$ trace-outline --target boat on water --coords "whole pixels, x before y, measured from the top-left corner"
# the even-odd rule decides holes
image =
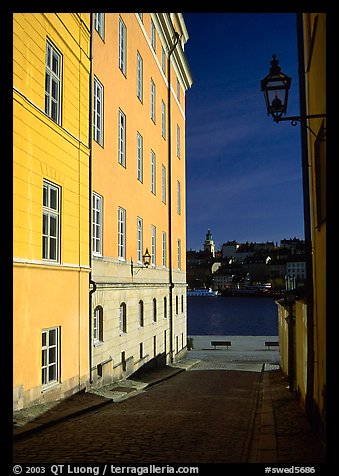
[[[210,288],[201,288],[199,289],[187,290],[187,296],[197,296],[210,297],[214,297],[218,295],[218,291],[214,291]]]

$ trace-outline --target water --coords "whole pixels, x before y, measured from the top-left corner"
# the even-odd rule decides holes
[[[271,336],[278,335],[278,313],[274,298],[259,297],[187,297],[187,317],[188,335],[224,335]]]

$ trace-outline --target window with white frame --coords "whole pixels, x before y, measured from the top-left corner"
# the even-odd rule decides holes
[[[127,30],[125,25],[121,17],[119,17],[119,67],[123,74],[126,76],[126,68],[127,48]]]
[[[124,113],[119,109],[118,120],[118,162],[124,167],[126,167],[126,117]]]
[[[94,311],[93,322],[93,339],[94,343],[102,342],[103,340],[103,309],[101,306],[97,306]]]
[[[154,266],[156,265],[156,227],[153,225],[151,225],[151,265]]]
[[[126,256],[126,210],[120,207],[119,206],[118,213],[118,258],[121,260],[125,260]]]
[[[139,132],[137,132],[136,143],[137,141],[137,178],[141,183],[143,180],[143,138]]]
[[[177,77],[176,88],[176,95],[179,102],[180,102],[180,83],[178,78]]]
[[[181,186],[180,181],[177,181],[177,212],[180,216],[181,212]]]
[[[95,141],[102,145],[103,143],[103,95],[104,91],[102,85],[96,77],[94,77],[94,89],[93,108],[94,106],[93,113],[93,136]]]
[[[155,122],[156,118],[156,110],[155,106],[156,102],[156,87],[154,82],[151,78],[150,94],[150,98],[151,102],[150,107],[151,105],[150,113],[152,121]]]
[[[60,187],[45,180],[43,182],[43,216],[42,239],[42,259],[57,262],[59,261],[60,239]]]
[[[51,42],[47,41],[46,48],[46,60],[45,83],[45,112],[52,120],[58,124],[61,124],[61,71],[62,57],[60,53]]]
[[[164,47],[162,45],[162,70],[165,74],[166,72],[166,56]]]
[[[93,195],[92,223],[92,237],[93,255],[102,256],[102,225],[103,221],[102,216],[103,218],[102,209],[102,197],[94,192]]]
[[[104,26],[105,14],[103,13],[94,13],[94,25],[95,29],[98,33],[103,40],[104,38]]]
[[[120,334],[127,333],[127,311],[126,302],[125,304],[124,302],[120,304],[119,313],[119,322]]]
[[[152,19],[151,20],[151,44],[154,51],[156,50],[156,31],[154,23]]]
[[[163,100],[162,101],[162,136],[165,140],[166,136],[166,106]]]
[[[162,186],[162,202],[165,203],[166,203],[166,169],[164,165],[162,165],[162,182],[161,180]]]
[[[180,157],[180,128],[178,124],[177,123],[176,129],[177,145],[176,149],[177,155],[177,157],[181,158]]]
[[[59,378],[59,328],[56,327],[42,330],[42,386],[45,387],[52,385],[58,382]]]
[[[181,268],[181,241],[182,240],[178,239],[177,244],[177,256],[178,262],[177,260],[178,270],[182,269]]]
[[[142,218],[138,217],[137,218],[137,261],[140,263],[142,263],[143,247],[143,222]]]
[[[163,231],[162,234],[162,266],[165,267],[166,267],[167,263],[167,236],[165,231]]]
[[[137,95],[138,99],[142,102],[143,98],[143,60],[139,52],[137,52]]]
[[[156,194],[156,156],[154,151],[152,149],[151,151],[151,161],[150,159],[151,165],[151,192],[154,194]]]

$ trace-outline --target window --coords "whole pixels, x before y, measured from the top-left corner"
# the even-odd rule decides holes
[[[184,295],[182,295],[181,298],[181,311],[183,314],[184,310]]]
[[[42,258],[51,261],[59,262],[60,234],[60,187],[44,180],[43,185],[43,218],[42,241]]]
[[[119,207],[118,212],[118,258],[121,260],[125,260],[126,254],[126,210],[122,208]]]
[[[125,371],[127,370],[127,364],[125,355],[125,351],[124,350],[121,354],[121,362],[122,370]]]
[[[94,13],[94,25],[95,29],[98,33],[103,40],[104,38],[104,26],[105,14],[103,13]]]
[[[156,50],[156,31],[155,26],[153,22],[153,20],[151,20],[151,44],[154,51]]]
[[[166,107],[164,102],[162,99],[162,137],[165,138],[166,138]]]
[[[177,246],[177,253],[178,263],[177,261],[178,266],[178,270],[182,269],[181,268],[181,241],[182,240],[178,239]]]
[[[162,165],[162,202],[165,203],[166,203],[166,169],[164,165]]]
[[[58,382],[59,374],[59,328],[50,328],[42,331],[42,386],[48,386],[54,384]]]
[[[143,222],[142,218],[138,217],[137,218],[137,261],[140,263],[142,263],[142,258],[143,240]]]
[[[153,322],[156,322],[157,320],[157,301],[155,297],[153,300]]]
[[[121,17],[119,17],[119,67],[123,74],[126,76],[126,57],[127,51],[126,34],[127,30],[125,25]]]
[[[143,22],[143,13],[137,13],[137,14],[142,22]]]
[[[45,112],[53,121],[59,124],[61,123],[61,55],[55,47],[47,40],[46,49],[46,65],[45,88]]]
[[[180,128],[178,124],[177,123],[176,129],[177,145],[176,152],[177,150],[177,157],[181,158],[180,157]]]
[[[140,343],[139,346],[139,354],[141,360],[143,357],[143,343]]]
[[[162,266],[165,267],[166,267],[167,261],[167,255],[166,251],[167,245],[167,238],[166,233],[164,230],[162,233]]]
[[[94,140],[101,145],[103,144],[103,87],[96,77],[94,77],[94,94],[93,127],[93,132]]]
[[[137,96],[140,101],[144,100],[143,99],[143,60],[139,52],[137,52]]]
[[[156,265],[156,227],[153,225],[151,225],[151,265],[154,266]]]
[[[180,83],[178,78],[177,77],[176,88],[176,95],[179,102],[180,102]]]
[[[144,304],[142,300],[140,300],[139,303],[138,307],[139,317],[139,326],[142,327],[144,326]]]
[[[176,314],[180,313],[179,312],[179,298],[180,297],[176,296]]]
[[[123,301],[123,303],[121,303],[119,312],[120,320],[120,325],[119,323],[120,330],[120,334],[127,333],[127,318],[126,305]]]
[[[93,254],[98,256],[102,256],[102,197],[94,192],[93,194],[93,198],[92,221],[92,236],[93,244],[92,242],[93,250]]]
[[[166,320],[167,316],[167,297],[164,297],[163,303],[164,307],[164,317]]]
[[[156,118],[155,108],[156,96],[156,89],[154,81],[151,78],[151,87],[150,91],[151,105],[151,113],[150,111],[152,121],[155,122]]]
[[[165,51],[163,45],[162,48],[162,70],[165,74],[166,72],[166,56]]]
[[[143,179],[143,138],[139,132],[137,132],[137,178],[141,183]]]
[[[121,165],[125,167],[126,167],[126,117],[124,113],[119,109],[118,126],[118,160]]]
[[[180,216],[181,212],[181,185],[179,181],[177,181],[177,212]]]
[[[103,341],[103,309],[101,306],[97,306],[94,311],[93,326],[93,338],[94,344]]]
[[[156,194],[156,156],[154,151],[152,149],[151,152],[151,192],[154,194]]]

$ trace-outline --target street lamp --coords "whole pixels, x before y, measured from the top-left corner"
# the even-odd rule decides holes
[[[281,68],[275,54],[274,54],[271,61],[271,66],[269,72],[261,82],[261,90],[264,94],[265,101],[268,115],[272,115],[275,122],[280,122],[282,115],[286,114],[288,100],[288,96],[292,78],[281,72]]]
[[[264,77],[261,81],[261,90],[264,95],[267,112],[267,114],[272,116],[273,120],[278,123],[281,121],[291,121],[292,126],[296,126],[298,122],[304,121],[306,126],[315,137],[318,137],[310,128],[306,122],[306,119],[326,117],[326,114],[307,115],[297,116],[283,117],[287,111],[289,91],[292,78],[282,72],[275,54],[273,54],[269,74]]]
[[[132,276],[134,275],[134,270],[137,269],[139,270],[135,273],[136,275],[140,269],[149,267],[151,262],[151,256],[148,250],[148,248],[146,248],[146,250],[142,257],[143,259],[143,264],[141,265],[134,265],[132,259],[131,260],[131,272]]]

